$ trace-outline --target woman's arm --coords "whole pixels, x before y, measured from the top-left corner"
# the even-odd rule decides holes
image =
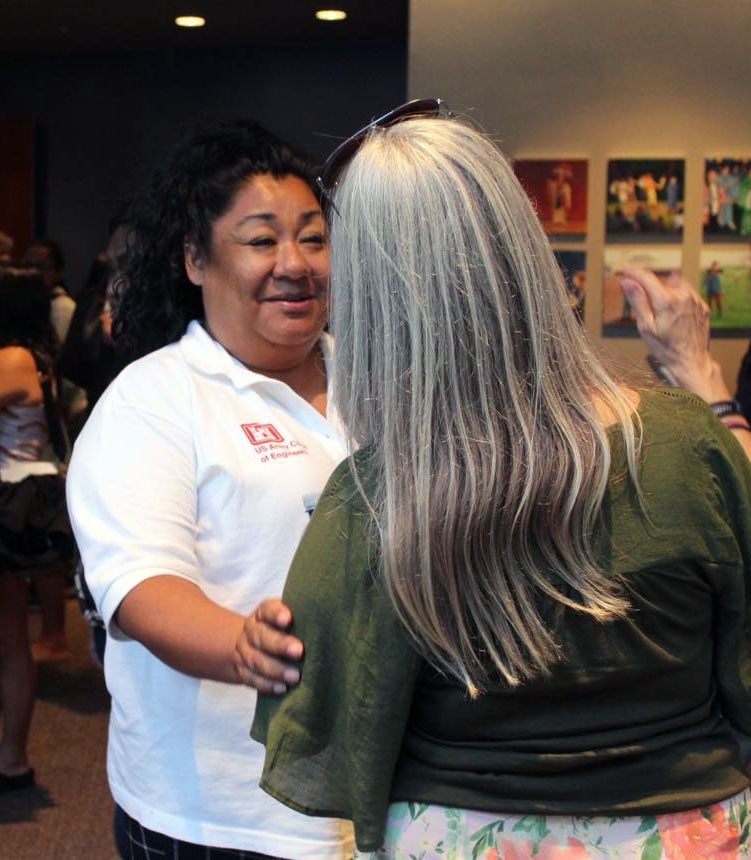
[[[196,584],[176,576],[164,575],[147,579],[131,590],[122,601],[116,614],[116,620],[123,633],[142,644],[170,667],[191,676],[229,683],[243,683],[265,692],[281,694],[287,691],[287,684],[297,683],[300,672],[280,658],[298,659],[302,653],[302,644],[294,637],[286,635],[281,631],[291,623],[291,613],[278,599],[268,599],[246,618],[211,601]],[[237,654],[241,647],[243,657]]]
[[[212,602],[196,584],[172,574],[148,578],[132,589],[121,602],[116,614],[116,620],[123,633],[142,644],[169,666],[188,675],[229,683],[239,683],[240,679],[234,668],[233,657],[235,641],[243,625],[243,617]]]
[[[222,606],[208,595],[196,550],[197,495],[195,477],[195,442],[188,428],[191,422],[182,412],[187,397],[181,392],[168,396],[153,378],[137,371],[126,371],[127,390],[124,394],[116,387],[95,412],[77,442],[67,482],[68,506],[92,594],[113,635],[134,638],[171,667],[186,674],[231,683],[245,683],[273,693],[274,684],[282,684],[289,667],[282,660],[290,644],[284,632],[276,628],[278,609],[273,601],[266,601],[246,620],[244,613],[254,606]],[[235,645],[245,627],[250,632],[246,658],[256,669],[239,674],[235,667]]]
[[[689,282],[676,273],[664,284],[650,271],[637,266],[626,266],[621,286],[635,315],[640,335],[651,353],[675,378],[679,385],[711,403],[732,400],[732,395],[723,377],[720,365],[711,355],[709,348],[709,308]],[[726,422],[746,454],[751,460],[751,431],[731,425],[736,424],[747,426],[747,422],[740,416],[728,416]]]

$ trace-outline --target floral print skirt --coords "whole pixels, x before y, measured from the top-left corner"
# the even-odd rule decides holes
[[[747,790],[731,798],[702,808],[667,814],[620,817],[581,817],[546,815],[505,815],[424,804],[400,802],[390,805],[384,846],[377,852],[355,854],[357,860],[505,860],[583,860],[587,858],[617,858],[621,860],[693,860],[697,858],[736,858],[749,856],[749,813],[751,806],[751,793]]]

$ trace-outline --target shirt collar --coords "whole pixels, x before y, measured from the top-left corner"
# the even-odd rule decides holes
[[[235,388],[239,389],[259,385],[277,384],[287,387],[285,383],[249,369],[231,354],[217,341],[210,335],[198,320],[192,320],[180,342],[180,348],[186,361],[195,371],[204,376],[213,376],[229,380]],[[331,379],[332,338],[324,332],[319,340],[324,360],[328,379]]]

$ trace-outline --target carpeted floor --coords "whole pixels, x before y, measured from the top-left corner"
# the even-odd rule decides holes
[[[73,653],[72,659],[39,664],[39,689],[30,742],[30,757],[37,774],[37,787],[0,795],[0,859],[7,860],[112,860],[117,857],[112,838],[113,805],[106,778],[105,753],[109,703],[101,669],[94,664],[88,654],[88,629],[73,599],[67,603],[67,630]],[[32,634],[37,630],[38,616],[30,615]]]

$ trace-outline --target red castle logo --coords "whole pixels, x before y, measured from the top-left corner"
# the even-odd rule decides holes
[[[272,424],[252,423],[250,424],[242,424],[241,427],[250,441],[254,445],[259,445],[273,443],[280,443],[285,440]]]

